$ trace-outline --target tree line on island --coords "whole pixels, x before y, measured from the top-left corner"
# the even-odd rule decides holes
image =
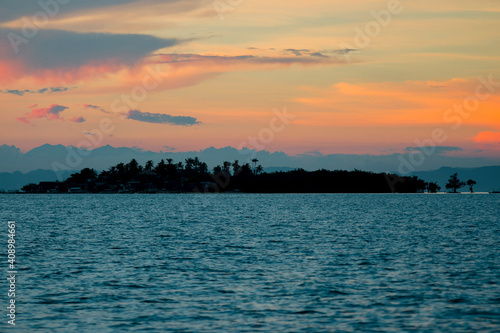
[[[176,163],[171,159],[162,160],[156,164],[150,160],[143,167],[134,158],[128,163],[119,163],[100,173],[93,169],[87,168],[73,174],[67,179],[63,181],[33,183],[23,186],[22,191],[26,193],[150,193],[177,192],[206,192],[211,193],[236,191],[252,193],[408,193],[438,192],[441,188],[437,183],[424,181],[415,176],[399,176],[395,174],[367,172],[358,170],[351,171],[339,170],[332,171],[323,169],[315,171],[307,171],[303,169],[266,173],[256,159],[240,165],[239,161],[230,162],[226,161],[210,170],[206,163],[195,157]],[[470,180],[466,183],[458,179],[458,175],[454,173],[445,188],[455,191],[468,184],[472,193],[475,181]]]

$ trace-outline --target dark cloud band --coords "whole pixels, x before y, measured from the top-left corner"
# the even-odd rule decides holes
[[[167,124],[183,126],[189,126],[197,124],[201,124],[196,118],[188,116],[173,116],[166,114],[151,113],[147,112],[142,112],[138,110],[131,110],[126,114],[126,118],[129,119],[144,122],[162,124]]]

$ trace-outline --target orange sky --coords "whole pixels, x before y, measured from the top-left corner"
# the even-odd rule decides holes
[[[401,151],[431,137],[434,129],[443,129],[447,139],[437,145],[460,147],[464,155],[498,156],[500,149],[500,4],[496,0],[463,1],[393,1],[364,0],[351,3],[344,1],[244,1],[238,4],[228,1],[131,1],[109,1],[107,7],[98,1],[63,5],[45,10],[35,1],[24,8],[14,2],[6,4],[0,16],[0,98],[2,107],[0,115],[0,144],[16,145],[25,151],[45,143],[78,145],[99,127],[103,117],[111,120],[114,130],[99,141],[99,145],[132,146],[158,151],[165,146],[174,147],[179,151],[198,150],[208,147],[242,146],[296,154],[314,150],[324,153],[355,153],[384,154],[390,151]],[[290,116],[284,123],[273,120],[284,108]],[[258,139],[258,145],[249,143],[250,136]]]

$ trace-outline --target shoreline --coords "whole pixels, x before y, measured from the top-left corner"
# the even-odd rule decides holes
[[[500,192],[495,191],[489,192],[476,192],[472,193],[468,192],[459,192],[455,193],[451,192],[439,192],[433,193],[427,192],[415,193],[407,192],[409,193],[389,192],[254,192],[232,191],[207,192],[185,191],[177,192],[173,191],[137,192],[41,192],[37,193],[29,192],[31,193],[18,191],[19,192],[0,192],[0,195],[16,195],[14,194],[27,195],[47,194],[56,195],[64,195],[68,194],[72,195],[81,194],[111,194],[115,195],[122,194],[128,195],[135,194],[392,194],[396,195],[403,194],[428,195],[477,195],[500,194]]]

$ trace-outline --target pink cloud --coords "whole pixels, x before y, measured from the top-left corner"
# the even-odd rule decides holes
[[[37,108],[32,110],[31,113],[27,113],[22,117],[15,118],[18,120],[26,124],[30,123],[28,119],[36,119],[45,118],[49,120],[64,120],[60,117],[60,113],[69,108],[68,107],[55,104],[53,104],[47,108]]]
[[[30,124],[30,123],[27,119],[26,117],[19,117],[15,119],[25,124]]]

